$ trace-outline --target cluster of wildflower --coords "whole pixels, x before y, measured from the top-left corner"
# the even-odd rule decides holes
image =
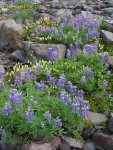
[[[6,132],[1,126],[0,128],[0,140],[3,138],[6,133]]]
[[[80,91],[76,91],[76,94],[74,91],[75,99],[73,100],[71,99],[69,95],[69,93],[68,95],[65,91],[61,91],[60,96],[60,102],[66,104],[70,104],[72,108],[72,111],[76,113],[81,115],[83,118],[87,118],[89,113],[90,107],[89,102],[84,100],[84,91],[82,90]]]
[[[103,63],[107,62],[109,58],[109,54],[107,52],[106,54],[102,54],[100,55],[100,59],[101,63]]]
[[[50,115],[49,111],[45,111],[45,113],[43,115],[44,119],[49,120],[47,121],[53,120],[52,121],[54,126],[58,126],[61,127],[62,125],[61,118],[60,120],[58,116],[56,119],[55,119],[52,120],[52,119],[51,113]]]
[[[58,57],[58,52],[56,51],[52,51],[54,50],[50,47],[49,49],[48,47],[48,58],[52,60],[56,60]]]

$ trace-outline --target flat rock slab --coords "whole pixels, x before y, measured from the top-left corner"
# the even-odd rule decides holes
[[[95,125],[98,124],[102,123],[107,121],[107,117],[105,115],[98,113],[93,112],[89,112],[89,117],[88,117]]]
[[[66,53],[66,49],[65,45],[59,44],[39,44],[31,42],[24,41],[23,43],[23,47],[24,47],[26,53],[31,60],[35,58],[32,58],[31,59],[31,54],[32,52],[37,59],[38,60],[42,59],[45,60],[50,60],[49,56],[48,55],[48,48],[52,47],[50,48],[52,48],[54,52],[55,50],[58,54],[58,58],[64,59],[63,58],[65,57]]]

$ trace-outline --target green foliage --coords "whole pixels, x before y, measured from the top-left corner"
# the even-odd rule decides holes
[[[36,83],[37,82],[28,80],[25,84],[15,87],[18,91],[19,93],[22,92],[23,98],[22,107],[21,105],[21,108],[19,104],[13,104],[13,113],[12,113],[7,116],[4,116],[1,112],[0,117],[0,124],[6,131],[5,140],[9,141],[19,137],[29,140],[31,137],[40,136],[44,136],[45,139],[50,139],[53,135],[57,135],[62,136],[62,135],[67,133],[68,132],[72,134],[77,138],[80,138],[80,132],[83,126],[84,120],[80,115],[75,113],[71,111],[71,106],[60,102],[60,91],[63,90],[58,88],[54,86],[47,85],[45,89],[46,90],[36,90]],[[10,86],[5,83],[5,86],[1,89],[0,90],[0,100],[1,98],[0,109],[1,109],[7,105],[8,92],[10,88]],[[33,110],[35,115],[35,121],[34,119],[31,124],[25,121],[25,113],[28,109]],[[63,126],[62,127],[56,126],[53,125],[53,119],[56,119],[58,116],[62,121]],[[43,113],[44,115],[45,111],[47,111],[52,115],[52,119],[49,121],[45,119],[44,118]],[[32,100],[31,95],[35,101],[35,103],[32,102]]]
[[[13,14],[7,16],[7,18],[11,18],[15,20],[20,17],[23,17],[21,18],[25,19],[33,18],[37,15],[33,14],[34,13],[30,10],[26,9],[20,9],[20,10]]]

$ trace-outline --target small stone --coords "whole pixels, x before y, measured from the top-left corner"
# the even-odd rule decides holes
[[[5,72],[4,66],[2,65],[0,65],[0,72],[4,74]]]
[[[24,146],[17,147],[19,148],[15,150],[21,150],[19,149],[24,150],[52,150],[52,148],[50,144],[51,143],[36,144],[38,143],[31,142],[33,143],[22,145]]]
[[[108,60],[108,62],[111,68],[113,69],[113,56],[110,56]]]
[[[81,14],[81,10],[79,9],[75,9],[74,11],[73,9],[72,15],[76,15]]]
[[[51,146],[57,148],[58,148],[61,142],[60,138],[58,137],[54,137],[50,142]]]
[[[83,145],[83,150],[96,150],[96,149],[93,143],[91,142],[86,142],[84,146]]]
[[[85,129],[84,130],[82,133],[82,137],[85,141],[86,140],[91,137],[91,136],[95,131],[96,129],[93,127],[91,126]]]
[[[111,112],[110,117],[108,120],[106,126],[107,124],[107,129],[112,132],[113,132],[113,112],[112,114]]]
[[[76,148],[82,148],[83,147],[83,143],[82,143],[76,139],[75,139],[68,137],[63,137],[64,140],[69,143],[70,146]]]
[[[96,126],[96,124],[100,124],[107,121],[107,117],[105,115],[98,113],[92,112],[90,110],[89,114],[89,117],[88,117],[91,121],[92,119],[92,121]]]
[[[59,150],[71,150],[71,148],[69,144],[69,143],[62,139],[60,145],[59,146]]]
[[[24,51],[20,50],[17,50],[13,52],[10,56],[11,58],[17,61],[22,62],[28,62],[27,56],[26,55]]]

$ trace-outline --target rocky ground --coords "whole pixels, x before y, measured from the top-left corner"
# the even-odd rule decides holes
[[[39,5],[38,7],[34,9],[36,16],[37,14],[37,19],[38,19],[43,16],[49,16],[52,20],[60,22],[62,18],[70,16],[73,17],[82,14],[83,16],[98,17],[100,21],[101,20],[105,20],[109,22],[109,26],[108,31],[102,31],[102,37],[105,42],[109,43],[113,43],[113,0],[79,0],[81,1],[75,0],[34,0],[34,3],[38,3]],[[42,144],[36,143],[32,143],[25,145],[22,147],[16,148],[15,144],[4,143],[0,143],[0,150],[13,150],[17,149],[28,150],[57,150],[55,149],[64,150],[83,150],[81,149],[88,150],[113,150],[113,115],[112,113],[106,125],[108,129],[108,131],[103,130],[101,125],[97,125],[104,122],[106,122],[107,119],[105,115],[95,113],[91,113],[90,116],[93,120],[95,124],[95,127],[90,127],[84,130],[82,137],[83,137],[84,141],[79,141],[72,138],[69,138],[65,137],[62,139],[55,137],[51,142]],[[31,48],[35,54],[35,58],[36,60],[39,55],[42,55],[39,57],[46,58],[46,51],[51,45],[43,45],[35,43],[29,42],[23,42],[21,36],[25,27],[25,21],[30,22],[30,20],[24,20],[24,23],[22,18],[18,18],[15,23],[15,21],[11,19],[7,20],[3,20],[2,16],[0,22],[0,71],[4,72],[9,69],[13,65],[19,61],[20,62],[24,64],[27,63],[30,56],[26,56],[26,52],[28,53]],[[64,57],[65,55],[66,50],[65,46],[61,45],[57,45],[57,49],[59,53],[60,56]],[[5,16],[8,12],[7,13],[7,8],[5,8],[5,4],[6,3],[1,1],[2,7],[3,5],[2,12],[3,16]],[[113,57],[110,57],[110,58],[109,62],[112,67],[113,65]],[[61,53],[60,49],[64,49]],[[42,54],[40,53],[40,49],[41,49]],[[6,2],[10,2],[8,0]],[[20,50],[22,49],[23,51]]]

